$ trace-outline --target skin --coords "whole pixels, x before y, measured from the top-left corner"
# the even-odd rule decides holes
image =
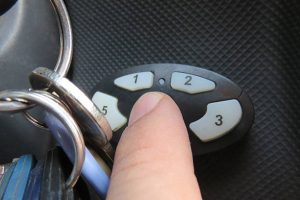
[[[193,162],[189,138],[181,113],[175,102],[168,96],[162,93],[152,92],[144,95],[137,101],[132,110],[129,121],[128,126],[125,130],[117,147],[111,179],[111,182],[107,198],[109,200],[153,200],[168,199],[177,200],[197,200],[201,199],[200,190],[194,172]]]

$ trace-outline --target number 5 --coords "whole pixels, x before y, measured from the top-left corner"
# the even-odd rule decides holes
[[[102,111],[103,115],[106,115],[108,111],[107,110],[107,106],[103,106]]]

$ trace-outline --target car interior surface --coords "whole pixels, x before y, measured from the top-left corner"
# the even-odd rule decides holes
[[[300,0],[238,0],[234,1],[216,0],[130,0],[126,1],[108,0],[63,0],[71,22],[73,46],[71,67],[66,77],[88,96],[106,117],[113,133],[110,143],[115,148],[125,127],[133,104],[140,96],[149,91],[160,91],[169,94],[179,106],[188,129],[192,147],[195,172],[204,200],[253,199],[284,199],[295,200],[300,198]],[[0,91],[11,90],[26,90],[37,87],[32,80],[32,71],[39,67],[54,69],[61,51],[61,42],[64,31],[59,25],[64,19],[57,19],[60,11],[55,5],[62,0],[0,0]],[[0,166],[26,154],[34,155],[36,165],[41,161],[49,162],[49,150],[57,149],[57,140],[47,130],[39,128],[28,122],[23,112],[2,112],[0,104]],[[77,199],[98,199],[97,190],[89,183],[88,178],[80,178],[74,189],[74,195],[66,192],[64,198]],[[60,154],[57,168],[66,170],[64,182],[71,172],[72,165],[61,149],[51,155]],[[206,134],[199,132],[204,123],[209,123],[211,111],[215,121]],[[30,113],[34,116],[40,116],[44,109],[36,106]],[[114,102],[119,114],[113,114],[109,107]],[[202,84],[201,88],[190,88],[195,80]],[[0,102],[11,102],[9,97],[4,98],[0,92]],[[64,92],[52,90],[62,97]],[[44,181],[41,189],[47,188]],[[1,175],[0,177],[0,200],[1,196]],[[43,173],[51,169],[43,168]],[[36,77],[42,74],[36,71]],[[140,76],[144,82],[138,82]]]

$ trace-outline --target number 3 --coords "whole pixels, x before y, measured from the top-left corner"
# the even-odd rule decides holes
[[[214,123],[216,124],[214,125],[221,126],[223,123],[223,116],[221,115],[216,115],[216,117],[218,121]]]

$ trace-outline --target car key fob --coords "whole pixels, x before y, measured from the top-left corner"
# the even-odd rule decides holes
[[[254,118],[254,111],[252,103],[246,93],[237,85],[230,80],[223,76],[214,72],[202,68],[179,64],[147,64],[123,70],[116,73],[100,81],[98,85],[92,90],[92,100],[106,117],[114,133],[111,143],[116,146],[125,127],[132,108],[134,104],[140,96],[149,91],[157,91],[165,93],[172,97],[179,107],[182,113],[190,137],[193,155],[199,155],[218,150],[236,142],[244,136],[250,129]]]

